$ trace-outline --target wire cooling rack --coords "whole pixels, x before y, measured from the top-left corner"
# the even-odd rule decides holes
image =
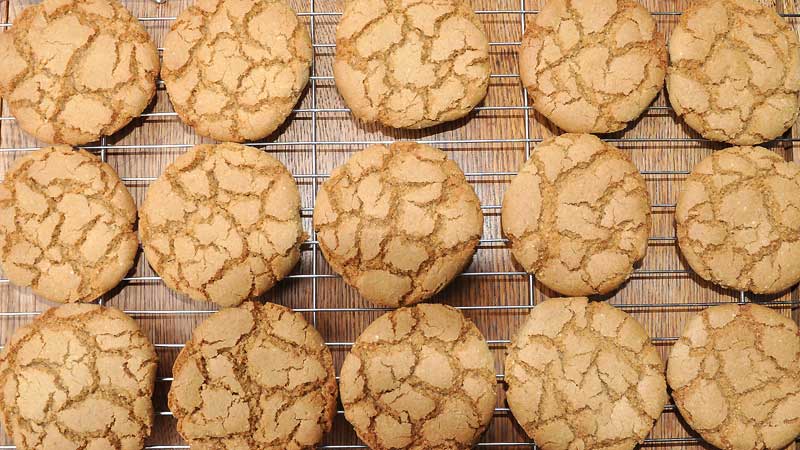
[[[537,448],[513,420],[504,399],[502,361],[509,338],[533,305],[553,295],[513,263],[500,229],[499,213],[502,194],[518,168],[542,139],[558,132],[533,110],[518,80],[516,55],[527,20],[533,19],[541,4],[531,0],[473,0],[472,5],[488,29],[493,73],[486,101],[469,118],[428,130],[394,131],[357,123],[334,90],[331,64],[335,50],[334,33],[342,8],[341,0],[298,0],[290,2],[310,29],[315,55],[308,89],[284,127],[262,142],[250,143],[280,158],[295,175],[303,199],[301,213],[309,239],[303,244],[301,262],[289,278],[262,297],[302,312],[319,328],[332,352],[338,369],[349,347],[364,327],[386,310],[364,302],[327,266],[318,249],[310,220],[318,185],[353,152],[373,143],[410,139],[440,147],[459,163],[479,196],[487,220],[474,263],[434,300],[460,308],[484,333],[496,359],[499,398],[492,424],[477,447],[504,448]],[[707,141],[683,126],[661,94],[640,119],[623,131],[602,137],[629,153],[647,181],[651,195],[653,222],[647,257],[621,290],[603,298],[637,317],[649,331],[664,359],[687,318],[705,307],[730,302],[760,301],[798,320],[799,289],[768,298],[711,286],[691,273],[678,253],[673,224],[674,201],[682,181],[700,159],[722,146]],[[165,399],[169,387],[172,363],[195,326],[216,309],[210,304],[193,302],[168,290],[147,264],[141,251],[138,262],[120,286],[98,301],[120,307],[137,320],[155,344],[161,360],[155,393],[156,423],[146,449],[188,449],[177,433]],[[203,140],[181,125],[159,81],[157,100],[135,122],[115,135],[85,148],[112,164],[140,204],[147,187],[177,155]],[[0,342],[5,343],[13,331],[52,305],[33,296],[29,291],[13,287],[0,275]],[[150,32],[159,46],[176,15],[192,0],[122,0]],[[702,447],[701,440],[684,426],[673,404],[668,404],[644,447]],[[0,178],[14,159],[40,145],[22,133],[4,103],[0,111]],[[643,0],[657,21],[659,30],[667,36],[687,3],[683,0]],[[319,449],[365,449],[345,420],[340,405],[333,429]],[[792,161],[800,157],[796,127],[766,146]],[[0,0],[0,30],[9,26],[15,15],[33,0]],[[771,4],[795,29],[800,15],[791,2]],[[15,448],[3,435],[0,449]]]

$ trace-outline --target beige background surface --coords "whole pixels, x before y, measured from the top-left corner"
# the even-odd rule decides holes
[[[398,132],[356,122],[347,112],[333,85],[332,70],[334,32],[343,0],[292,0],[293,5],[313,30],[316,55],[313,79],[288,123],[263,142],[255,144],[284,162],[296,177],[303,197],[304,226],[309,233],[314,193],[319,181],[352,153],[370,142],[399,139],[426,140],[448,152],[462,167],[478,193],[486,213],[484,240],[467,272],[433,300],[461,307],[490,341],[496,360],[499,398],[495,417],[480,445],[492,448],[533,447],[505,408],[502,379],[505,344],[532,304],[552,296],[513,263],[500,232],[499,205],[509,180],[539,140],[559,131],[529,108],[517,76],[517,51],[525,19],[532,20],[540,4],[537,0],[471,0],[486,27],[490,41],[493,76],[487,98],[478,111],[454,123],[422,131]],[[662,93],[645,115],[622,132],[603,136],[630,154],[644,175],[652,196],[654,222],[648,254],[631,280],[606,300],[620,306],[643,322],[665,357],[687,318],[709,303],[741,301],[773,301],[772,306],[796,318],[800,297],[797,287],[784,295],[769,297],[742,296],[739,292],[715,288],[689,273],[674,241],[673,206],[685,176],[701,158],[722,146],[703,141],[675,117]],[[170,291],[157,279],[141,254],[129,278],[103,300],[129,312],[157,345],[160,362],[155,404],[158,417],[148,445],[161,449],[185,448],[165,403],[173,361],[194,326],[207,316],[213,305],[194,302]],[[381,311],[372,308],[333,274],[312,242],[303,246],[302,259],[292,276],[261,298],[302,310],[330,344],[338,369],[351,342]],[[162,85],[157,98],[142,117],[117,134],[88,148],[104,156],[123,178],[139,204],[151,180],[189,145],[203,141],[175,117]],[[15,328],[30,321],[33,315],[53,305],[3,281],[0,285],[0,342],[6,342]],[[125,5],[139,17],[160,47],[172,20],[192,0],[167,0],[159,5],[151,0],[124,0]],[[645,445],[649,447],[695,447],[697,440],[672,408],[668,406]],[[14,159],[40,144],[20,131],[4,106],[0,115],[0,178]],[[647,0],[643,3],[655,14],[660,30],[668,36],[686,2],[682,0]],[[331,433],[327,435],[322,448],[360,448],[361,444],[340,412]],[[800,157],[798,127],[767,146],[793,161]],[[6,24],[33,0],[0,0],[0,23]],[[800,8],[789,0],[774,6],[783,13],[797,13]],[[0,448],[14,448],[4,433],[0,439]],[[789,17],[796,28],[800,19]]]

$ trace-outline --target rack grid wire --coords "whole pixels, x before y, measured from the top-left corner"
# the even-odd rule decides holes
[[[518,79],[516,55],[527,21],[532,20],[542,4],[533,0],[471,0],[488,33],[493,73],[487,99],[470,117],[428,130],[394,131],[356,122],[334,90],[331,65],[336,24],[341,14],[343,0],[291,0],[292,6],[308,25],[315,53],[309,85],[286,125],[262,142],[250,143],[280,158],[294,174],[302,195],[301,213],[309,239],[303,244],[301,261],[290,277],[262,297],[306,314],[326,339],[338,369],[353,340],[366,325],[387,310],[365,303],[332,272],[322,257],[310,223],[316,192],[333,168],[365,145],[408,139],[439,146],[460,164],[479,196],[486,219],[484,235],[472,265],[448,288],[432,300],[454,305],[474,321],[487,338],[498,368],[498,399],[492,423],[477,448],[537,448],[513,420],[504,398],[502,362],[509,338],[533,305],[555,295],[514,264],[500,229],[499,216],[502,193],[522,162],[535,150],[535,144],[558,131],[535,111]],[[646,179],[651,194],[653,223],[647,256],[623,289],[602,298],[634,315],[646,326],[664,359],[686,320],[704,307],[733,302],[759,301],[797,320],[800,298],[797,287],[780,295],[760,296],[713,287],[690,272],[677,249],[673,221],[674,201],[682,181],[700,159],[723,146],[705,140],[681,124],[662,92],[641,118],[625,130],[602,137],[630,154]],[[146,449],[189,449],[177,433],[165,399],[169,387],[172,363],[196,324],[216,310],[212,304],[193,302],[168,290],[147,264],[141,251],[135,266],[119,286],[98,301],[121,308],[136,319],[155,344],[160,358],[155,397],[156,423]],[[139,204],[149,183],[156,179],[167,163],[191,146],[209,141],[198,137],[177,119],[160,81],[155,101],[138,119],[117,134],[85,147],[113,165]],[[29,291],[16,288],[0,275],[0,342],[5,343],[15,330],[52,305],[33,296]],[[154,38],[161,53],[165,33],[176,16],[192,0],[123,0]],[[643,447],[704,448],[697,435],[689,431],[670,402]],[[41,146],[21,132],[4,102],[0,111],[0,179],[14,159]],[[340,406],[333,428],[319,449],[366,449],[346,422]],[[687,5],[687,0],[644,0],[666,37]],[[794,161],[800,157],[800,136],[796,127],[766,146]],[[36,0],[0,0],[0,30],[8,27],[21,9]],[[800,13],[790,0],[769,3],[796,29]],[[15,449],[6,436],[1,437],[0,449]]]

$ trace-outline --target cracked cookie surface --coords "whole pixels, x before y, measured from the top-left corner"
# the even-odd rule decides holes
[[[416,143],[398,142],[389,146],[375,145],[354,154],[345,164],[334,169],[330,179],[323,183],[317,196],[314,214],[314,225],[322,252],[331,267],[364,297],[377,304],[396,307],[417,303],[439,292],[469,264],[479,241],[483,225],[483,216],[478,198],[459,167],[440,150]]]
[[[300,196],[292,176],[283,164],[263,151],[239,144],[227,143],[216,145],[198,145],[176,159],[149,188],[140,211],[140,232],[146,259],[168,286],[197,300],[208,300],[223,306],[234,306],[249,298],[257,297],[290,273],[300,257],[299,247],[305,238],[300,219]]]
[[[634,264],[646,254],[650,225],[650,202],[646,184],[639,172],[625,153],[589,134],[565,134],[540,143],[510,185],[503,198],[502,213],[503,232],[509,238],[514,258],[547,287],[565,295],[605,294],[621,285],[632,273]]]
[[[526,30],[520,50],[520,78],[531,97],[534,108],[563,130],[570,132],[605,133],[621,130],[643,112],[663,87],[667,63],[663,36],[656,29],[656,25],[650,13],[635,0],[549,0]]]
[[[340,375],[341,398],[347,420],[353,425],[359,437],[373,450],[403,449],[428,450],[469,450],[491,421],[496,398],[496,383],[493,359],[484,337],[473,323],[452,307],[436,304],[421,304],[413,307],[401,308],[381,316],[363,331],[346,357]]]
[[[15,20],[11,28],[0,34],[0,60],[4,61],[0,74],[0,93],[6,100],[20,128],[44,142],[78,145],[94,141],[118,131],[144,110],[155,93],[159,62],[157,50],[144,28],[118,0],[46,0],[40,3],[26,7]]]
[[[248,302],[238,307],[222,309],[207,319],[194,330],[192,337],[176,359],[173,370],[174,379],[169,394],[169,407],[178,421],[178,430],[194,450],[210,450],[215,449],[288,450],[313,449],[331,427],[336,411],[337,386],[331,354],[319,333],[299,314],[277,304]]]
[[[690,127],[708,139],[742,145],[758,144],[780,136],[794,124],[798,114],[800,87],[800,48],[795,31],[773,10],[750,0],[706,0],[695,3],[684,12],[669,41],[670,64],[667,79],[670,103]]]
[[[285,0],[199,0],[180,14],[166,37],[162,74],[172,105],[183,122],[193,127],[198,134],[218,140],[239,142],[256,140],[270,135],[282,124],[292,111],[308,81],[312,55],[311,39],[306,25],[299,21],[295,12]]]
[[[154,348],[135,321],[116,308],[82,304],[71,304],[50,309],[16,331],[0,356],[0,407],[4,429],[19,450],[97,450],[102,449],[141,450],[153,424],[152,396],[156,374],[157,358]]]
[[[347,0],[342,17],[336,32],[336,52],[334,64],[334,75],[337,88],[354,115],[365,122],[377,122],[395,128],[423,128],[458,119],[468,114],[485,96],[488,88],[490,71],[487,40],[483,25],[465,0]]]
[[[724,287],[764,294],[781,292],[800,281],[800,165],[786,161],[778,155],[762,147],[732,147],[714,153],[697,164],[687,179],[678,197],[675,214],[678,242],[683,255],[693,270],[704,279]]]
[[[74,150],[67,146],[55,146],[34,151],[16,161],[0,185],[0,265],[12,284],[31,288],[38,295],[55,302],[91,302],[118,284],[132,266],[138,247],[138,242],[134,228],[136,217],[136,206],[129,192],[112,168],[98,157],[83,150]]]
[[[514,416],[537,445],[544,450],[560,450],[583,448],[632,449],[647,436],[668,400],[663,362],[642,325],[628,314],[604,302],[590,302],[585,298],[559,298],[544,301],[533,308],[530,315],[511,342],[505,364],[508,403]]]
[[[790,318],[768,308],[754,304],[739,305],[732,304],[710,307],[690,319],[678,341],[674,344],[668,360],[667,377],[674,400],[686,422],[707,441],[718,448],[727,450],[780,449],[790,444],[800,432],[800,341],[797,324]]]

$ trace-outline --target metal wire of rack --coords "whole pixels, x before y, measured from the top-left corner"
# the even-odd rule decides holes
[[[330,175],[319,171],[319,148],[329,146],[363,146],[376,143],[389,143],[391,139],[361,140],[319,140],[317,130],[318,121],[325,115],[350,113],[347,107],[318,107],[318,84],[333,82],[332,75],[319,75],[315,56],[312,66],[309,85],[310,107],[295,107],[292,117],[310,116],[311,140],[263,141],[248,144],[267,149],[300,146],[310,146],[312,172],[293,174],[298,181],[310,182],[312,191],[310,204],[301,208],[301,215],[307,219],[312,213],[318,184]],[[477,107],[476,112],[520,112],[524,123],[524,136],[519,138],[498,137],[478,139],[415,139],[419,142],[438,146],[512,144],[522,146],[526,160],[542,138],[533,136],[530,121],[535,112],[529,104],[527,92],[520,86],[519,103]],[[340,278],[335,274],[323,273],[318,265],[320,251],[312,229],[310,238],[302,245],[304,258],[311,253],[311,273],[292,273],[287,279],[304,280],[311,283],[311,306],[292,309],[310,315],[316,327],[319,315],[360,312],[381,312],[389,309],[369,306],[343,307],[322,307],[318,301],[318,283],[322,280]],[[478,270],[461,273],[460,278],[487,277],[526,280],[526,302],[516,305],[495,305],[485,302],[475,305],[455,306],[462,311],[527,311],[536,304],[534,276],[518,270]],[[745,292],[739,292],[731,300],[707,301],[644,301],[616,303],[612,301],[615,306],[632,311],[700,309],[724,303],[749,301]],[[96,153],[106,162],[109,151],[132,153],[136,150],[186,149],[194,145],[189,143],[145,143],[123,144],[109,143],[106,137],[96,144],[82,147]],[[335,49],[335,43],[317,41],[317,19],[323,17],[338,17],[342,12],[318,10],[319,0],[308,0],[308,10],[298,12],[298,16],[307,18],[314,50]],[[213,313],[214,309],[124,309],[127,314],[136,317],[204,316]],[[519,35],[524,34],[527,16],[537,14],[539,10],[527,8],[527,0],[519,0],[519,9],[482,9],[475,12],[482,16],[518,16]],[[613,143],[709,143],[701,137],[652,137],[613,137],[603,139]],[[680,437],[650,437],[642,445],[657,447],[697,445],[702,442],[695,436]],[[632,277],[690,277],[691,273],[683,268],[637,268]],[[516,440],[491,440],[478,443],[477,448],[538,448],[530,439]],[[470,181],[501,177],[507,181],[517,173],[512,170],[483,170],[464,172]],[[505,249],[508,241],[501,236],[480,239],[479,249]],[[794,291],[788,298],[769,302],[770,306],[795,310],[800,306],[800,300]],[[686,176],[689,169],[660,169],[640,171],[644,176]],[[127,284],[159,284],[161,277],[135,274],[122,279]],[[7,318],[18,319],[32,318],[42,312],[37,310],[25,311],[0,311],[0,320]],[[156,180],[158,173],[153,176],[120,176],[126,184],[146,184]],[[768,144],[788,145],[795,149],[800,138],[790,132]],[[649,245],[676,245],[675,235],[651,236]],[[322,444],[318,449],[359,449],[368,447],[357,442],[342,444]],[[28,152],[40,148],[33,146],[0,147],[0,154]],[[142,113],[142,119],[176,118],[175,111]],[[188,449],[189,445],[174,445],[155,443],[144,447],[150,450]],[[175,16],[148,16],[139,18],[142,23],[175,21]],[[492,48],[519,47],[520,40],[490,41]],[[669,345],[678,338],[673,335],[652,337],[652,343],[659,345]],[[646,113],[670,113],[673,109],[666,105],[652,105]],[[509,343],[509,339],[487,339],[488,346],[501,349]],[[328,347],[348,349],[353,341],[326,341]],[[668,211],[674,207],[674,203],[652,203],[653,211]],[[517,79],[517,73],[498,73],[492,75],[492,80]],[[678,17],[682,11],[654,11],[655,17]],[[156,343],[157,349],[181,349],[182,343]],[[510,416],[510,409],[498,405],[493,412],[495,416]],[[499,212],[499,204],[482,204],[483,213]],[[15,122],[14,117],[0,113],[0,125]],[[779,12],[786,19],[800,18],[800,13]],[[159,376],[156,383],[167,384],[173,380],[170,376]],[[676,409],[672,403],[664,408],[664,413],[673,413]],[[172,416],[168,409],[155,412],[157,416]],[[504,374],[497,373],[498,384],[503,382]],[[105,295],[98,303],[104,304],[111,299]],[[0,286],[8,284],[8,280],[0,276]],[[0,449],[14,449],[14,445],[0,445]],[[0,30],[12,25],[0,22]],[[158,90],[164,90],[163,82],[159,81]],[[160,5],[166,0],[152,0]]]

